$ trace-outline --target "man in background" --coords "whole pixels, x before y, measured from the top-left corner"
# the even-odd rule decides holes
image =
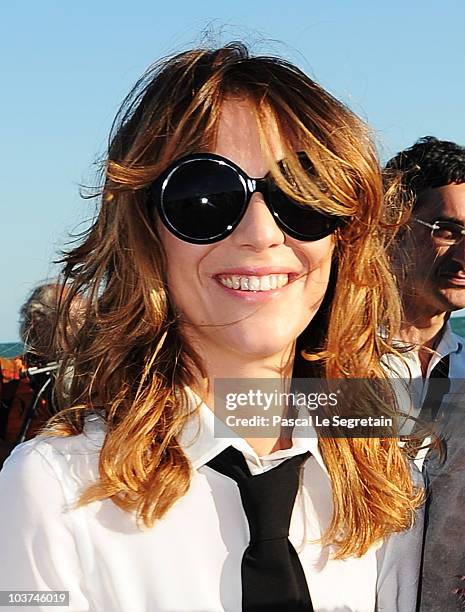
[[[400,340],[412,349],[405,353],[407,375],[420,382],[420,418],[424,421],[438,423],[438,432],[444,441],[445,455],[442,459],[430,450],[423,468],[429,481],[423,565],[418,608],[422,612],[445,612],[459,609],[462,583],[457,577],[465,575],[465,402],[450,401],[463,396],[465,375],[465,340],[452,332],[449,321],[451,312],[465,308],[465,147],[429,136],[419,140],[411,147],[397,154],[386,166],[388,181],[400,182],[411,203],[411,214],[407,226],[401,229],[392,253],[402,295],[404,312]]]
[[[14,447],[19,443],[35,436],[51,416],[56,413],[57,407],[54,395],[54,375],[58,367],[59,355],[65,341],[64,336],[57,327],[57,315],[60,301],[65,298],[67,289],[56,283],[43,283],[34,288],[20,310],[20,336],[25,348],[24,354],[13,359],[0,359],[0,468]],[[80,311],[83,307],[83,301],[76,297],[73,301],[73,325],[67,330],[69,334],[74,333],[79,326]]]

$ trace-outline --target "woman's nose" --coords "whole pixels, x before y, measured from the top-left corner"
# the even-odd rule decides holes
[[[267,206],[261,193],[255,193],[252,197],[243,218],[238,226],[234,231],[231,238],[238,246],[245,247],[258,251],[278,245],[283,244],[285,240],[285,236],[282,230],[278,226],[272,213]]]

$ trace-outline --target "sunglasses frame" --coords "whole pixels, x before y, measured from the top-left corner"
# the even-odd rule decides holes
[[[173,162],[155,182],[151,189],[151,197],[155,202],[155,206],[160,218],[167,229],[179,239],[194,244],[210,244],[221,241],[233,233],[243,218],[252,197],[256,193],[262,193],[264,201],[279,228],[287,235],[300,241],[311,242],[319,240],[333,233],[339,226],[343,225],[346,219],[344,218],[313,211],[328,221],[329,225],[325,230],[310,237],[290,227],[279,217],[279,213],[274,209],[269,196],[270,191],[269,172],[262,178],[251,178],[237,164],[225,157],[212,153],[198,153],[185,156]],[[163,196],[167,186],[174,173],[183,165],[203,160],[214,162],[233,170],[243,188],[243,201],[236,219],[219,234],[205,238],[194,238],[183,233],[170,222],[163,205]]]

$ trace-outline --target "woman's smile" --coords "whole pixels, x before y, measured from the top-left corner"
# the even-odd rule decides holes
[[[230,269],[214,274],[213,278],[231,297],[236,298],[244,299],[248,302],[261,302],[279,297],[283,292],[282,290],[286,288],[300,276],[299,272],[294,271],[289,267],[277,266],[257,267],[249,266],[245,267],[244,266]]]

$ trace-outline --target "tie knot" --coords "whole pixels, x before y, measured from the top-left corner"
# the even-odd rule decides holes
[[[207,464],[212,468],[234,479],[238,485],[244,510],[249,524],[250,536],[250,544],[268,540],[288,539],[290,522],[299,483],[300,470],[309,453],[302,454],[289,458],[271,470],[252,476],[242,453],[231,447]]]

